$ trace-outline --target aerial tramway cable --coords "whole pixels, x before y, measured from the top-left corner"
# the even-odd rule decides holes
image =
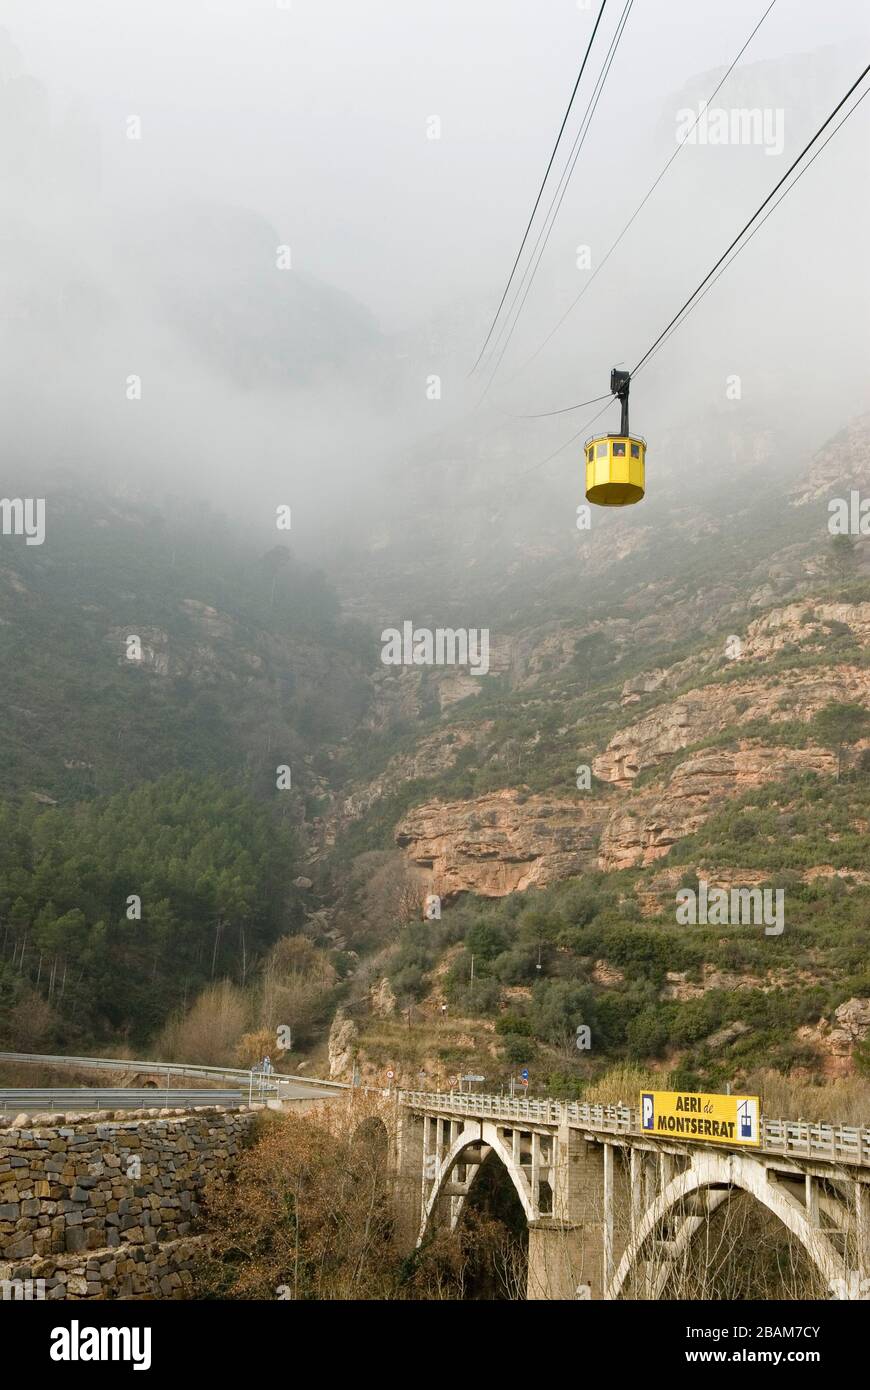
[[[571,406],[552,411],[541,412],[533,414],[526,414],[518,415],[507,412],[503,412],[513,419],[534,419],[547,417],[569,412],[578,409],[597,403],[604,400],[610,400],[612,393],[609,392],[599,396]]]
[[[767,196],[744,225],[704,278],[700,282],[632,369],[630,375],[633,379],[637,374],[682,324],[713,285],[729,267],[771,214],[800,180],[818,156],[870,92],[870,88],[862,94],[788,187],[782,188],[794,171],[869,73],[870,67],[868,63]],[[541,414],[550,415],[564,413],[589,402]],[[769,209],[753,229],[753,225],[766,207]],[[574,435],[561,446],[559,452],[573,442]],[[768,208],[779,189],[783,189],[781,196]]]
[[[627,0],[625,5],[576,136],[531,255],[492,349],[494,354],[505,331],[506,324],[510,323],[505,340],[480,400],[484,399],[493,383],[510,342],[530,291],[571,178],[612,65],[630,13],[634,0]]]
[[[631,376],[635,375],[650,357],[662,341],[684,316],[685,312],[700,293],[742,238],[793,172],[870,71],[869,63],[805,146],[782,177],[752,215],[703,279],[632,369]]]
[[[745,248],[775,210],[808,171],[811,166],[840,129],[870,93],[869,86],[842,118],[790,185],[785,189],[741,244],[734,251],[728,260],[680,318],[673,325],[646,356],[642,366],[647,365],[686,320]],[[642,367],[635,368],[635,373]]]
[[[482,347],[469,375],[475,371],[483,357],[499,317],[523,251],[560,143],[581,80],[602,18],[607,0],[603,0],[574,85],[549,161],[518,251],[496,312]]]
[[[678,145],[631,215],[595,270],[562,316],[535,350],[517,369],[511,380],[535,360],[577,306],[622,240],[680,153],[700,118],[700,112],[686,134],[686,139]],[[708,108],[732,72],[777,1],[771,1],[705,103],[704,109]]]
[[[572,93],[537,196],[516,257],[498,307],[480,352],[469,375],[476,370],[484,356],[505,302],[538,208],[579,86],[604,10],[605,0],[599,11]],[[627,222],[582,290],[565,312],[561,318],[535,351],[508,380],[513,380],[532,361],[536,358],[576,306],[623,238],[655,190],[684,146],[679,144]],[[706,101],[705,106],[709,106],[723,86],[777,1],[771,0],[766,8]],[[572,406],[551,411],[517,415],[507,412],[510,418],[523,419],[545,418],[583,408],[587,405],[596,404],[599,400],[610,399],[608,395],[590,399]],[[691,132],[700,117],[698,116],[687,134]],[[552,212],[555,194],[550,206]],[[535,249],[540,241],[540,233]],[[628,17],[624,13],[623,20]]]

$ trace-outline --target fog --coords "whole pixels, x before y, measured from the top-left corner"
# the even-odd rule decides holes
[[[687,144],[579,305],[531,362],[526,362],[588,281],[577,247],[589,245],[593,271],[675,148],[678,113],[708,97],[766,8],[760,0],[636,2],[535,279],[496,379],[471,370],[502,293],[598,10],[569,0],[277,0],[75,0],[7,0],[0,10],[0,225],[3,239],[0,417],[8,490],[35,491],[75,477],[130,497],[200,496],[268,539],[278,504],[293,505],[293,544],[329,568],[349,534],[367,542],[403,526],[438,533],[472,500],[536,534],[582,499],[580,447],[589,412],[520,421],[606,392],[611,365],[634,366],[862,69],[870,44],[870,14],[862,0],[778,0],[713,105],[782,112],[782,146]],[[680,439],[718,440],[724,429],[773,438],[781,456],[811,451],[850,417],[868,409],[868,283],[867,104],[860,107],[686,322],[636,380],[631,423],[650,440],[649,466],[676,487],[698,458]],[[610,0],[555,170],[559,174],[623,6]],[[726,378],[741,379],[740,402],[726,400]],[[140,378],[142,399],[128,399],[131,377]]]

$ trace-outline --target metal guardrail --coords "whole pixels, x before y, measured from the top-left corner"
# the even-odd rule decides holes
[[[97,1058],[59,1055],[0,1052],[0,1063],[44,1064],[88,1069],[144,1071],[169,1078],[173,1076],[230,1080],[247,1085],[253,1069],[236,1069],[195,1064],[179,1064],[148,1060]],[[300,1084],[314,1088],[349,1089],[347,1083],[273,1072],[267,1074],[272,1082]]]
[[[401,1091],[399,1102],[413,1108],[439,1110],[453,1114],[505,1119],[520,1119],[549,1125],[563,1123],[609,1134],[633,1134],[639,1137],[650,1137],[639,1125],[637,1108],[621,1104],[609,1105],[477,1095],[472,1093],[438,1093]],[[768,1120],[762,1118],[760,1126],[761,1145],[752,1151],[829,1162],[841,1162],[850,1166],[870,1166],[870,1128],[807,1123],[802,1121]]]
[[[102,1109],[179,1109],[215,1106],[240,1107],[248,1103],[248,1097],[240,1091],[220,1090],[205,1091],[183,1090],[164,1090],[160,1088],[0,1088],[0,1111],[32,1114],[44,1111],[88,1111]]]

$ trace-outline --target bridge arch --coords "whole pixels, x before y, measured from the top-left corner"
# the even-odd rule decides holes
[[[843,1275],[843,1262],[825,1233],[813,1225],[805,1208],[788,1192],[771,1180],[765,1166],[750,1157],[738,1154],[705,1153],[693,1155],[691,1165],[668,1183],[644,1214],[626,1248],[605,1293],[606,1299],[617,1299],[638,1262],[645,1243],[680,1202],[694,1192],[708,1192],[709,1199],[705,1216],[688,1218],[677,1237],[677,1248],[684,1248],[695,1232],[735,1188],[746,1192],[774,1214],[798,1240],[812,1263],[828,1285]]]
[[[368,1143],[375,1149],[381,1151],[386,1155],[389,1149],[389,1133],[387,1125],[382,1117],[377,1114],[369,1114],[359,1121],[353,1129],[352,1140],[354,1144]]]
[[[487,1148],[501,1163],[512,1183],[523,1209],[527,1222],[531,1223],[535,1218],[532,1196],[528,1181],[521,1168],[514,1161],[512,1152],[503,1141],[496,1125],[486,1121],[475,1121],[474,1125],[463,1128],[444,1155],[438,1168],[431,1188],[425,1197],[418,1245],[422,1243],[431,1225],[434,1212],[457,1168],[463,1161],[462,1155],[470,1149]],[[451,1219],[451,1227],[455,1228],[460,1216],[466,1192]],[[466,1160],[477,1170],[482,1164]],[[469,1191],[477,1171],[468,1184]]]

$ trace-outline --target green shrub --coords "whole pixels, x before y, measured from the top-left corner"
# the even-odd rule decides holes
[[[537,1057],[537,1048],[534,1041],[523,1035],[509,1034],[504,1037],[505,1059],[512,1065],[518,1066],[531,1063]]]
[[[506,1013],[497,1020],[495,1029],[496,1033],[502,1035],[514,1034],[528,1037],[532,1036],[532,1028],[529,1019],[515,1013]]]

